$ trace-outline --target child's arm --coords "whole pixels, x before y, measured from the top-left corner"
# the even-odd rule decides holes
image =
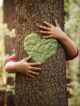
[[[42,33],[44,38],[54,38],[60,41],[61,43],[64,47],[66,51],[67,56],[67,60],[70,60],[74,58],[78,55],[79,52],[74,42],[62,31],[57,21],[56,19],[55,22],[56,26],[53,25],[45,21],[42,23],[44,23],[44,27],[43,25],[37,26],[42,29],[40,32],[41,33]]]
[[[26,58],[25,58],[20,61],[16,62],[12,61],[8,61],[5,65],[5,69],[6,71],[11,73],[15,72],[19,72],[24,73],[29,76],[33,78],[37,75],[39,75],[39,70],[40,72],[41,68],[37,67],[41,65],[37,63],[31,63],[27,62],[31,59],[31,56],[30,56]]]

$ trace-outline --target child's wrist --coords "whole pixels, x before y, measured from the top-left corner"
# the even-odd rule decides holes
[[[16,72],[19,71],[20,66],[19,68],[19,62],[14,62],[13,67],[13,68]]]
[[[68,38],[66,34],[64,33],[63,33],[58,40],[61,41],[66,41]]]

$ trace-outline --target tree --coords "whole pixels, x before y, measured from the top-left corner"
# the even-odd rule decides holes
[[[4,21],[4,23],[7,23],[8,25],[9,30],[10,29],[15,28],[14,24],[15,16],[15,0],[4,0],[3,3],[3,11],[4,15],[3,13]]]
[[[8,35],[7,34],[4,38],[5,51],[6,54],[10,54],[11,55],[12,54],[14,49],[15,37],[11,37]]]
[[[16,74],[16,89],[15,87],[16,95],[15,99],[16,103],[16,106],[54,106],[67,106],[67,102],[66,87],[66,57],[64,49],[60,43],[59,48],[59,50],[57,55],[51,58],[43,64],[42,65],[42,70],[40,75],[34,79],[32,79],[23,74],[17,73]],[[41,23],[42,21],[40,20],[45,20],[49,22],[53,23],[55,18],[57,19],[62,29],[64,29],[64,0],[16,0],[16,38],[16,51],[18,60],[22,59],[22,58],[26,57],[26,55],[24,51],[23,44],[24,37],[28,34],[34,31],[38,31],[38,28],[36,27],[36,23]]]
[[[15,28],[14,24],[15,26],[14,22],[15,24],[15,0],[3,0],[3,22],[7,24],[6,30],[7,30],[5,38],[4,36],[5,48],[5,53],[10,54],[14,53],[13,52],[14,45],[15,39],[15,37],[9,37],[13,34],[9,31],[13,31],[11,30]],[[9,35],[10,32],[11,35]]]

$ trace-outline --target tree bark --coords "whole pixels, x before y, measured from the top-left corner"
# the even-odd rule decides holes
[[[6,54],[10,54],[11,55],[12,54],[14,49],[15,37],[11,37],[7,35],[4,37],[5,52]]]
[[[4,0],[3,3],[3,13],[4,21],[3,19],[4,23],[7,23],[8,24],[8,28],[11,29],[15,28],[15,23],[14,25],[15,21],[14,23],[15,17],[15,0]]]
[[[20,73],[16,73],[16,90],[15,88],[16,94],[15,101],[16,106],[68,106],[67,102],[66,79],[66,57],[64,49],[60,43],[58,53],[56,56],[52,57],[41,66],[42,69],[40,75],[34,79],[32,79],[25,75]],[[51,23],[55,23],[54,22],[55,17],[58,21],[62,29],[64,29],[64,0],[16,0],[16,36],[17,34],[16,41],[16,51],[18,60],[22,59],[22,58],[26,57],[26,55],[24,51],[23,44],[24,37],[28,34],[32,32],[38,32],[39,29],[36,27],[36,23],[42,23],[42,20],[45,20]]]

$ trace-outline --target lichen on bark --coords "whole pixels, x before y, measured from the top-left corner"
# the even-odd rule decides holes
[[[32,33],[26,36],[24,40],[24,49],[28,55],[31,55],[32,59],[36,62],[41,63],[41,64],[48,60],[51,56],[55,56],[58,50],[58,43],[56,39],[45,39],[43,38],[38,35],[36,34],[38,33],[33,33],[32,31]]]

